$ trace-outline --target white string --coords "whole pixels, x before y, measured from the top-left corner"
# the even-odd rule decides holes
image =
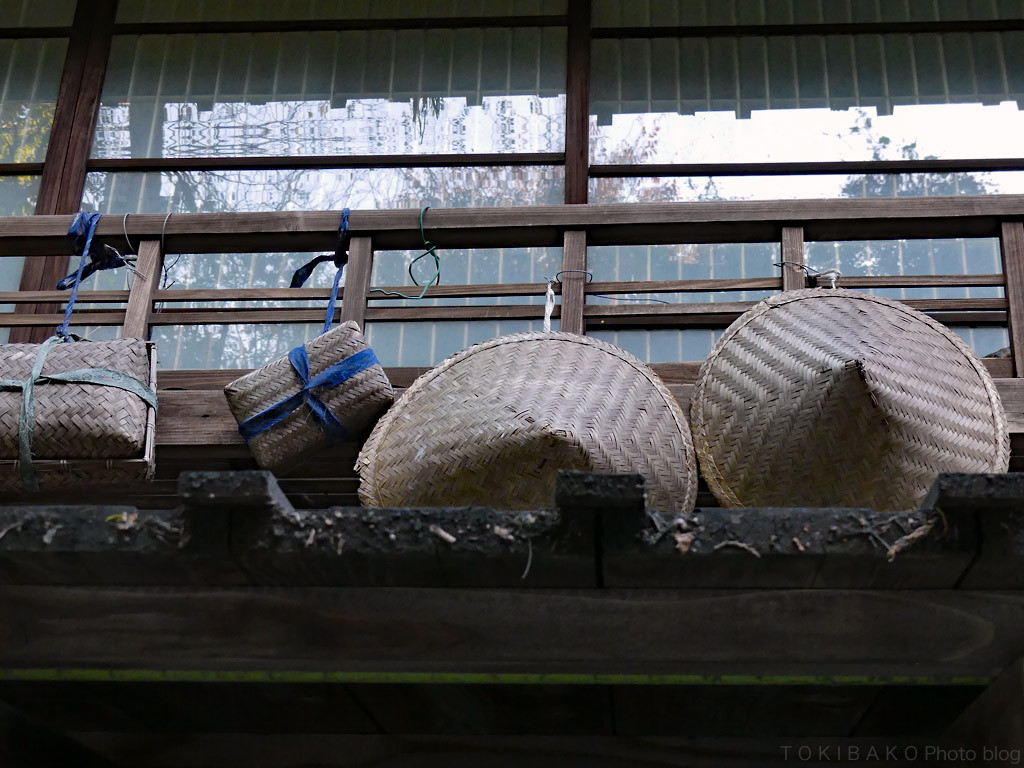
[[[549,280],[547,284],[543,326],[543,331],[547,333],[551,332],[551,321],[555,303],[555,294],[553,288],[553,282]]]

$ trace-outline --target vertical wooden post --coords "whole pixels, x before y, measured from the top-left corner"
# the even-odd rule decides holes
[[[144,240],[139,246],[136,270],[131,286],[122,329],[121,338],[130,338],[149,339],[149,319],[153,309],[153,299],[160,280],[163,257],[159,240]]]
[[[35,210],[35,214],[66,214],[79,211],[86,178],[88,161],[110,49],[117,2],[113,0],[79,0],[64,65],[48,147]],[[51,290],[68,269],[69,256],[48,256],[26,259],[20,283],[20,290]],[[51,329],[26,327],[11,328],[10,342],[41,342],[51,335]],[[17,314],[52,313],[60,311],[58,304],[20,304],[14,309]]]
[[[564,243],[561,282],[561,295],[560,330],[568,333],[585,334],[584,314],[587,254],[586,249],[586,231],[565,231],[564,236]]]
[[[807,275],[801,266],[806,264],[804,245],[804,232],[803,227],[795,226],[787,226],[782,228],[782,243],[781,247],[783,291],[798,290],[807,287]]]
[[[1014,366],[1014,375],[1018,377],[1024,376],[1024,223],[1017,221],[1002,223],[1000,240],[1003,267],[1006,283],[1005,290],[1008,307],[1009,344]]]
[[[348,263],[346,267],[345,282],[341,312],[341,321],[355,320],[359,324],[360,330],[364,329],[364,324],[372,267],[373,250],[371,237],[353,237],[350,242]]]
[[[588,197],[589,155],[589,96],[591,32],[591,0],[569,0],[566,79],[565,189],[565,204],[587,203]]]

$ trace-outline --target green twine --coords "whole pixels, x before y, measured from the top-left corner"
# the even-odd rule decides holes
[[[436,252],[436,246],[425,237],[424,224],[424,215],[430,206],[425,206],[420,210],[419,221],[419,227],[425,251],[411,261],[408,267],[408,272],[414,286],[421,287],[413,272],[413,267],[420,260],[428,256],[433,258],[435,266],[435,273],[427,283],[422,285],[422,290],[418,296],[411,296],[398,292],[393,292],[378,288],[371,289],[370,292],[378,292],[390,296],[412,300],[420,300],[424,298],[427,291],[432,285],[440,285],[441,268],[439,256]]]

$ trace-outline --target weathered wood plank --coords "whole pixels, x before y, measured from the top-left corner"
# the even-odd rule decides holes
[[[146,240],[139,244],[139,252],[132,284],[125,311],[121,338],[134,338],[149,339],[149,322],[153,307],[153,297],[159,283],[163,257],[158,240]]]
[[[1024,746],[1024,662],[1017,660],[1007,667],[976,700],[968,706],[951,726],[951,731],[979,750],[995,748],[1020,751]],[[1009,754],[1002,759],[986,761],[990,764],[1010,765],[1014,762]]]
[[[560,330],[569,333],[584,334],[585,297],[584,293],[587,280],[586,269],[587,258],[586,231],[567,231],[564,238],[563,257],[560,284],[562,295],[560,314]]]
[[[371,238],[361,236],[350,239],[349,259],[345,269],[345,285],[346,291],[340,312],[340,321],[345,322],[351,320],[356,322],[362,331],[367,311],[367,300],[373,261],[373,243]]]
[[[591,46],[591,0],[569,0],[567,11],[565,150],[565,204],[585,204],[588,200],[589,163]]]
[[[330,588],[162,589],[0,586],[0,667],[349,671],[398,672],[761,675],[939,676],[991,677],[1024,653],[1024,595],[943,590],[897,591],[812,590],[643,592],[596,589],[582,592],[478,589]],[[744,631],[736,632],[736,618],[742,616]]]
[[[803,268],[806,262],[804,243],[804,233],[802,227],[784,226],[782,230],[781,245],[783,290],[798,290],[807,286],[807,275]]]
[[[567,229],[587,229],[590,244],[685,242],[737,242],[775,240],[780,236],[780,222],[804,226],[806,240],[862,239],[874,237],[999,236],[1001,220],[1016,217],[1024,206],[1024,195],[973,196],[905,198],[897,205],[885,199],[788,200],[545,206],[522,208],[431,209],[431,231],[443,234],[446,247],[495,245],[558,245]],[[167,249],[172,252],[323,250],[334,247],[338,217],[332,212],[297,211],[175,215],[167,226]],[[25,255],[69,252],[65,234],[70,222],[69,216],[38,216],[30,217],[0,217],[0,255]],[[374,233],[376,248],[408,248],[420,245],[418,211],[411,210],[353,211],[350,222],[353,233]],[[132,215],[127,226],[131,238],[158,239],[164,217],[158,214]],[[106,217],[100,224],[98,241],[116,244],[124,240],[118,217]]]
[[[1004,270],[1006,277],[1006,295],[1009,307],[1009,330],[1011,355],[1014,362],[1016,376],[1024,376],[1024,319],[1024,223],[1017,221],[1003,222],[1001,232],[1001,250]]]

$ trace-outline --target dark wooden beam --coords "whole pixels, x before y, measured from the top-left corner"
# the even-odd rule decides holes
[[[589,144],[590,31],[591,15],[590,0],[569,0],[566,77],[565,200],[566,204],[582,204],[588,201]]]
[[[567,16],[556,14],[533,15],[493,16],[445,16],[413,18],[345,19],[332,18],[314,19],[294,19],[128,23],[119,23],[114,26],[114,33],[120,35],[222,34],[241,33],[265,33],[335,31],[426,29],[497,28],[565,26]]]
[[[651,591],[391,588],[172,588],[162,589],[0,586],[0,668],[16,670],[112,670],[139,670],[138,679],[155,679],[166,670],[284,671],[339,674],[446,673],[466,675],[525,674],[697,676],[690,681],[721,675],[856,677],[860,681],[904,676],[940,680],[992,678],[1024,653],[1024,597],[1019,594],[939,590],[900,591],[886,590]],[[744,632],[736,632],[736,616],[743,618]]]
[[[91,159],[88,163],[89,171],[126,173],[171,171],[260,170],[281,170],[339,168],[393,168],[507,166],[561,165],[565,158],[564,153],[509,153],[467,154],[450,154],[376,155],[249,157],[132,158],[104,159]]]
[[[1001,249],[1004,272],[1006,276],[1006,294],[1009,305],[1009,329],[1011,353],[1017,376],[1024,376],[1024,223],[1016,220],[1002,223],[1001,234]]]
[[[687,26],[611,27],[594,28],[592,37],[606,39],[640,38],[773,37],[777,36],[883,34],[919,34],[1016,31],[1024,28],[1024,19],[1013,18],[993,20],[963,20],[847,23],[839,22],[804,24],[693,25]]]
[[[67,53],[35,211],[37,215],[74,213],[79,209],[87,173],[86,166],[91,145],[103,82],[107,66],[117,2],[112,0],[78,3]],[[20,283],[21,290],[48,290],[67,272],[69,258],[61,254],[26,260]],[[11,330],[10,342],[40,342],[51,334],[48,327],[25,327]],[[18,305],[15,311],[21,313],[51,313],[59,309],[58,305]],[[56,249],[53,254],[65,253],[65,249]]]
[[[623,178],[627,177],[730,176],[752,176],[848,174],[931,173],[945,173],[991,171],[1012,171],[1024,168],[1024,158],[940,159],[849,161],[752,162],[748,163],[692,163],[624,165],[592,165],[589,172],[592,177]]]
[[[1013,765],[1013,751],[1019,755],[1024,746],[1024,661],[1018,659],[1008,666],[977,699],[972,702],[949,729],[979,751],[989,750],[998,753],[986,761],[987,765]]]

